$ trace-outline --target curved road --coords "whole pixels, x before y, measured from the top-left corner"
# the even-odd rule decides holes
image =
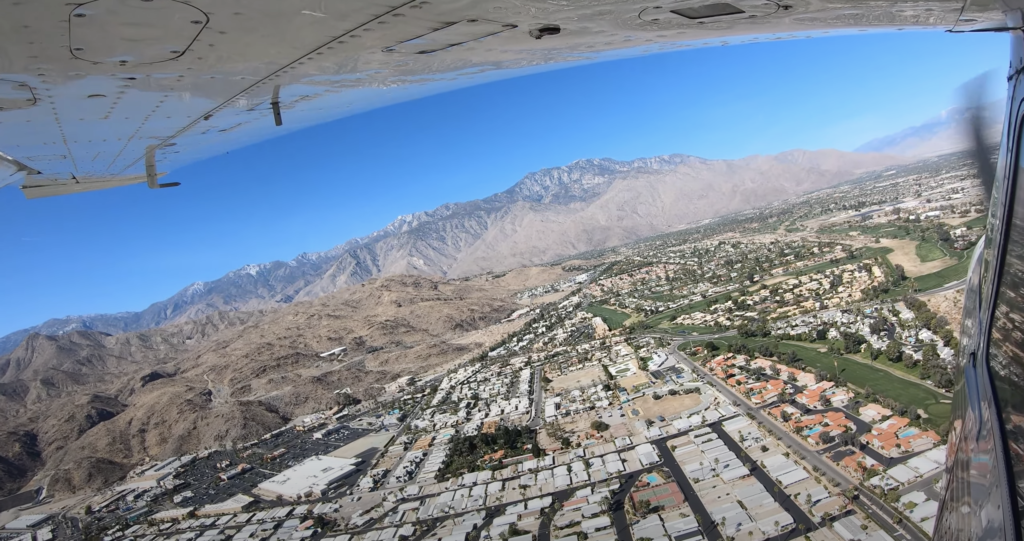
[[[935,289],[924,292],[917,293],[917,296],[923,296],[937,294],[946,292],[958,289],[963,287],[966,285],[967,279],[965,278],[960,280]]]

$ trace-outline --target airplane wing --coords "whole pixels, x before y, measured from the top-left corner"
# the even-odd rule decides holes
[[[626,0],[94,0],[76,4],[51,0],[0,0],[0,186],[17,183],[29,199],[141,183],[161,189],[160,176],[178,167],[295,130],[387,105],[457,88],[545,69],[682,48],[802,37],[837,32],[930,28],[963,31],[1006,24],[1000,7],[984,6],[973,11],[959,0],[931,0],[904,4],[866,0],[693,0],[646,5]],[[751,82],[751,94],[770,96],[771,91]]]

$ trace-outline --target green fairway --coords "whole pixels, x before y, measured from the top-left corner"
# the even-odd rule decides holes
[[[586,311],[601,318],[610,329],[613,330],[621,328],[627,320],[631,317],[630,314],[607,307],[599,305],[591,305],[586,308]]]
[[[841,377],[847,380],[850,385],[861,390],[868,388],[876,394],[887,397],[907,406],[923,410],[929,417],[923,422],[932,428],[938,429],[949,422],[951,411],[949,397],[922,383],[916,383],[898,377],[879,368],[844,357],[838,357],[825,352],[820,352],[811,347],[786,343],[778,343],[779,352],[795,351],[805,365],[816,370],[822,370],[835,374],[837,367]],[[743,339],[736,336],[730,336],[715,340],[724,351],[726,343],[734,343],[742,340],[750,346],[771,341],[758,339]],[[703,345],[702,341],[693,345]]]
[[[922,262],[926,262],[935,261],[946,257],[946,253],[932,241],[920,241],[915,248],[915,252],[918,258]]]
[[[968,252],[962,260],[954,265],[940,270],[930,274],[920,276],[914,278],[917,290],[922,292],[931,290],[962,279],[966,277],[969,267],[970,255]]]
[[[922,383],[915,383],[898,377],[879,368],[844,357],[839,357],[802,346],[787,344],[780,344],[780,352],[793,348],[805,364],[818,370],[823,370],[834,373],[838,366],[840,376],[852,385],[862,390],[868,387],[875,393],[895,400],[903,404],[924,410],[930,416],[925,422],[934,428],[938,428],[949,421],[950,413],[950,404],[941,402],[950,398]]]
[[[987,225],[987,215],[983,214],[961,224],[964,227],[983,227]]]
[[[884,354],[877,358],[873,363],[914,377],[920,379],[921,364],[912,368],[908,368],[901,362],[894,363],[890,362]],[[869,355],[865,353],[859,353],[856,356],[865,362],[871,364]]]

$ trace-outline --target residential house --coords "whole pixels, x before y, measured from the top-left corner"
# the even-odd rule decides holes
[[[859,410],[860,417],[872,423],[878,422],[892,415],[892,411],[876,403],[872,403],[861,407]]]

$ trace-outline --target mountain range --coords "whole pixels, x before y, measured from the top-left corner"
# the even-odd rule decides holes
[[[422,375],[480,353],[526,321],[502,322],[520,306],[514,302],[514,291],[568,276],[557,267],[514,271],[503,276],[454,281],[426,277],[396,276],[370,280],[309,301],[292,303],[279,309],[215,313],[155,329],[114,335],[78,330],[54,336],[31,333],[12,353],[0,357],[0,497],[14,493],[27,483],[46,485],[49,494],[60,495],[103,487],[119,479],[140,462],[251,441],[301,415],[339,405],[337,390],[348,389],[351,395],[368,401],[381,394],[379,387],[407,374]],[[320,353],[344,346],[349,351],[342,357],[323,358]]]
[[[965,150],[971,147],[970,124],[974,108],[963,106],[958,106],[947,109],[935,117],[919,125],[907,128],[895,133],[871,140],[857,148],[856,152],[884,153],[919,158],[934,156]],[[989,144],[998,143],[1001,136],[1004,108],[1004,101],[994,101],[982,105],[977,110],[984,140]]]
[[[299,415],[335,404],[341,387],[370,400],[374,387],[408,374],[424,374],[482,351],[522,323],[502,321],[518,308],[513,293],[568,276],[558,266],[522,268],[679,229],[688,224],[758,207],[850,180],[864,172],[911,161],[910,155],[795,150],[773,155],[719,161],[678,154],[630,160],[588,159],[530,173],[506,190],[480,200],[445,204],[432,210],[401,216],[383,229],[322,252],[302,254],[291,260],[247,265],[210,282],[196,282],[141,311],[59,318],[0,338],[0,495],[10,494],[29,483],[45,485],[55,495],[107,486],[141,461],[247,441]],[[874,148],[901,151],[949,130],[919,126],[920,131],[873,142]],[[318,353],[346,345],[350,353],[344,360],[324,360]]]
[[[876,154],[795,150],[769,156],[752,156],[736,160],[711,160],[679,154],[624,161],[609,159],[586,159],[528,174],[507,190],[479,200],[445,204],[431,210],[398,217],[388,226],[365,237],[353,239],[324,252],[302,254],[291,260],[247,265],[213,281],[194,283],[141,311],[58,318],[0,337],[0,354],[12,352],[31,333],[54,335],[83,330],[115,334],[148,329],[194,319],[220,311],[249,311],[283,306],[298,300],[309,300],[377,276],[405,274],[452,278],[537,264],[593,249],[609,247],[678,228],[686,224],[758,206],[851,179],[863,171],[903,162],[906,158]]]

